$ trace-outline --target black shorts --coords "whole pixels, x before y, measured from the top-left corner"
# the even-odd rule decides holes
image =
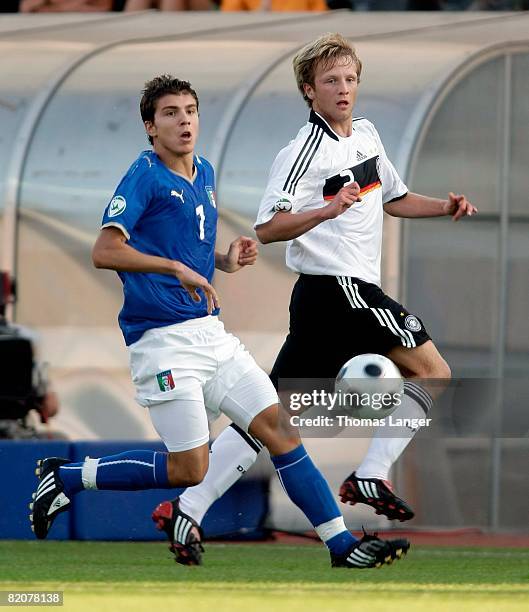
[[[353,277],[318,276],[301,274],[293,289],[290,305],[290,328],[289,333],[272,369],[271,378],[277,389],[278,378],[335,378],[344,363],[356,355],[367,353],[376,353],[385,355],[395,346],[413,348],[421,345],[430,339],[421,320],[383,292],[378,286]]]

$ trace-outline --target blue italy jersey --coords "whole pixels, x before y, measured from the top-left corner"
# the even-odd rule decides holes
[[[166,167],[153,151],[145,151],[135,161],[118,186],[103,216],[102,227],[116,226],[126,235],[129,245],[143,253],[179,261],[206,278],[211,282],[214,274],[217,215],[215,196],[215,181],[213,167],[204,158],[194,157],[195,172],[193,182]],[[194,302],[175,276],[151,273],[118,272],[124,288],[124,304],[119,316],[119,323],[127,345],[137,341],[146,330],[169,325],[195,318],[207,316],[207,300],[200,289],[201,302]]]

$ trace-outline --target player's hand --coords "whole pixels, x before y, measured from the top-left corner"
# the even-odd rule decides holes
[[[224,271],[229,272],[234,272],[245,266],[252,265],[256,262],[258,255],[257,241],[245,236],[241,236],[230,244],[229,250],[225,257],[225,264]]]
[[[445,214],[451,216],[453,221],[457,221],[464,216],[471,216],[477,213],[478,209],[468,201],[464,195],[457,195],[451,192],[449,194],[449,198],[445,204],[444,208],[445,210]]]
[[[363,200],[360,196],[360,185],[356,181],[340,189],[331,202],[331,203],[324,207],[324,213],[325,219],[332,219],[337,217],[342,214],[351,207],[354,203]]]
[[[213,286],[202,276],[180,262],[175,274],[184,288],[195,302],[200,302],[202,299],[197,290],[201,288],[207,300],[207,309],[208,315],[212,313],[214,309],[218,308],[220,305],[219,299]]]

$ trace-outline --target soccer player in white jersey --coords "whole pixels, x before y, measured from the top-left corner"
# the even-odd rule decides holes
[[[390,563],[404,554],[410,545],[406,540],[384,541],[371,534],[357,540],[347,529],[328,485],[306,452],[296,432],[281,430],[278,396],[270,380],[236,338],[227,332],[218,318],[219,300],[211,283],[215,268],[231,273],[256,261],[256,242],[243,236],[232,242],[226,255],[215,251],[217,217],[214,172],[208,161],[194,152],[199,127],[197,95],[189,83],[164,74],[147,83],[140,105],[142,119],[153,150],[143,151],[123,177],[105,211],[101,231],[92,252],[95,266],[117,271],[124,286],[124,304],[118,319],[130,354],[131,372],[139,403],[146,408],[168,452],[136,450],[76,463],[60,458],[47,458],[38,462],[40,482],[34,496],[31,519],[37,538],[45,538],[56,515],[70,508],[74,495],[83,490],[137,490],[191,486],[201,482],[208,468],[208,420],[222,413],[228,415],[247,438],[267,447],[284,489],[294,503],[303,511],[329,549],[332,567],[365,568]],[[166,532],[177,561],[187,566],[201,563],[201,535],[198,523],[180,509],[178,499],[160,504],[152,514],[158,528]]]
[[[455,222],[478,211],[463,195],[448,194],[446,201],[409,192],[387,156],[376,128],[365,118],[352,119],[362,65],[352,45],[340,34],[325,34],[301,49],[293,61],[297,85],[310,110],[309,120],[291,143],[279,152],[273,164],[254,228],[262,243],[287,241],[286,265],[299,274],[290,303],[290,331],[273,367],[271,378],[277,388],[280,379],[336,377],[342,364],[359,353],[380,353],[393,360],[406,378],[404,400],[394,414],[395,418],[419,418],[428,413],[434,398],[451,376],[449,367],[428,335],[421,320],[383,292],[380,287],[380,265],[383,211],[395,217],[416,218],[450,216]],[[378,428],[362,463],[343,483],[340,490],[341,501],[352,504],[365,503],[390,519],[409,520],[415,515],[406,502],[395,495],[388,479],[389,470],[416,432],[386,425]],[[259,452],[229,429],[217,438],[216,482],[233,482],[238,463],[248,469]],[[187,490],[181,498],[182,507],[200,521],[207,508],[223,490],[215,489],[208,476],[203,484]],[[437,385],[425,383],[429,379],[437,379]]]
[[[311,110],[309,120],[290,144],[279,153],[273,165],[256,222],[257,235],[263,243],[287,241],[287,266],[300,275],[293,290],[290,308],[290,331],[273,368],[271,377],[276,385],[281,378],[336,376],[342,364],[356,354],[381,353],[394,361],[408,379],[405,385],[405,398],[394,417],[424,417],[440,387],[415,384],[412,379],[450,379],[450,369],[428,335],[421,320],[380,290],[380,266],[383,212],[396,217],[415,218],[451,216],[455,221],[478,211],[463,195],[448,194],[446,201],[409,192],[388,158],[376,129],[369,120],[352,116],[360,79],[362,65],[350,42],[338,34],[323,35],[302,49],[293,60],[298,88]],[[393,493],[388,477],[389,470],[411,439],[411,432],[404,427],[401,432],[383,426],[376,432],[361,466],[344,481],[340,491],[342,502],[366,503],[391,519],[407,520],[414,516],[411,507]]]

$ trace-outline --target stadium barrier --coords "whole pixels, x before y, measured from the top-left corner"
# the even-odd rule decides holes
[[[82,461],[86,456],[97,457],[119,453],[133,449],[165,450],[161,443],[141,441],[24,441],[2,440],[0,444],[0,471],[3,475],[2,510],[0,517],[0,539],[34,539],[29,520],[31,495],[36,488],[37,480],[34,475],[37,460],[49,456],[69,457],[72,461]],[[146,491],[85,491],[74,497],[71,510],[62,514],[56,519],[48,539],[63,540],[158,540],[166,538],[156,530],[150,516],[155,506],[163,500],[173,498],[184,489],[161,490],[157,489]],[[265,537],[264,521],[268,513],[269,480],[263,476],[256,478],[245,476],[214,504],[204,518],[202,526],[207,538],[258,539]]]

